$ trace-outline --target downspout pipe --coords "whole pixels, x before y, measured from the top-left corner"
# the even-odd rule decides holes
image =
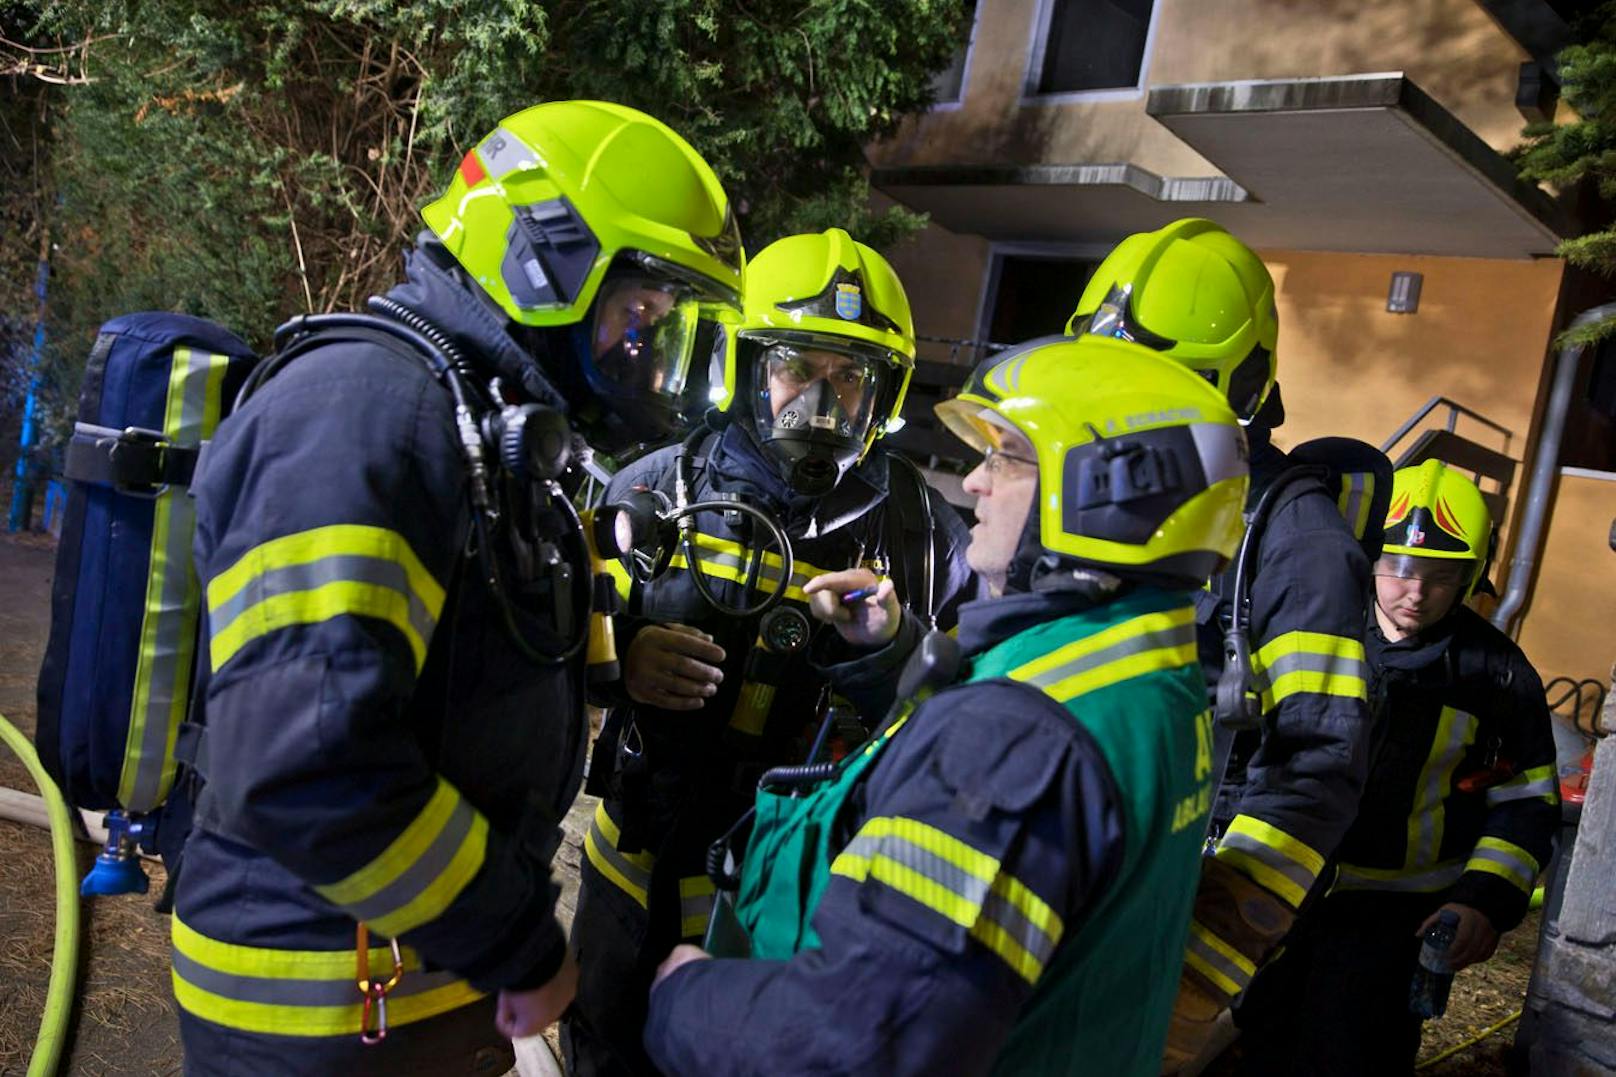
[[[1528,598],[1548,516],[1566,421],[1576,384],[1576,377],[1586,344],[1574,343],[1562,347],[1558,353],[1549,397],[1534,452],[1534,464],[1525,490],[1525,506],[1509,570],[1507,591],[1492,615],[1493,625],[1513,638],[1516,621]],[[1568,328],[1569,332],[1597,322],[1616,318],[1616,302],[1591,308],[1578,315]]]

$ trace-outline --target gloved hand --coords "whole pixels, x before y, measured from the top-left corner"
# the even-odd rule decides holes
[[[712,642],[712,637],[692,627],[680,624],[646,626],[635,635],[623,663],[623,683],[629,697],[635,701],[668,710],[694,710],[703,707],[707,698],[715,694],[724,677],[720,666],[726,656],[724,649]]]
[[[1195,902],[1187,962],[1182,972],[1164,1055],[1162,1073],[1176,1073],[1200,1055],[1214,1034],[1219,1013],[1230,1006],[1256,970],[1272,955],[1294,924],[1297,912],[1281,899],[1224,862],[1211,858],[1204,860]]]

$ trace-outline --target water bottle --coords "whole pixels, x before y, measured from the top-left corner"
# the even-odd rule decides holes
[[[1456,911],[1445,909],[1439,913],[1437,922],[1424,935],[1417,967],[1410,986],[1409,1001],[1410,1012],[1423,1020],[1443,1016],[1454,976],[1453,971],[1447,960],[1447,952],[1455,937],[1461,919]]]

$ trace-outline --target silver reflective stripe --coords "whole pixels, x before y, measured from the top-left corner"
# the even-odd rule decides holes
[[[314,979],[286,979],[249,976],[224,972],[203,965],[174,948],[171,957],[175,974],[195,987],[234,1001],[286,1006],[342,1006],[360,1004],[363,998],[353,977],[338,980]],[[426,992],[458,982],[460,978],[448,971],[408,971],[387,997],[392,1000]]]
[[[243,613],[259,603],[278,595],[313,590],[334,582],[361,582],[387,588],[401,594],[407,599],[409,620],[424,642],[432,637],[437,622],[423,600],[412,586],[405,566],[394,560],[350,554],[340,554],[269,570],[252,577],[235,595],[210,611],[210,632],[215,637],[221,634]]]
[[[1342,477],[1344,489],[1340,503],[1343,517],[1357,538],[1362,539],[1366,522],[1360,518],[1367,510],[1366,502],[1372,489],[1372,475],[1359,472],[1352,472]]]
[[[1244,477],[1248,472],[1244,432],[1237,427],[1214,423],[1189,423],[1189,429],[1209,486],[1225,480]]]
[[[1347,655],[1331,655],[1314,652],[1296,651],[1284,654],[1274,660],[1256,674],[1257,679],[1264,688],[1271,686],[1273,682],[1290,673],[1302,671],[1318,672],[1333,676],[1350,676],[1366,681],[1368,671],[1366,662],[1362,659]]]
[[[651,881],[651,873],[634,864],[618,851],[600,827],[598,820],[592,821],[586,839],[602,857],[632,885],[637,887],[643,892],[648,894]]]
[[[166,794],[166,776],[173,774],[169,747],[182,715],[188,684],[201,596],[191,559],[191,546],[195,525],[195,504],[185,489],[170,488],[155,498],[150,565],[129,729],[118,796],[123,807],[134,812],[152,811]],[[176,347],[173,356],[163,432],[171,442],[194,447],[212,432],[206,428],[219,414],[223,370],[229,357]]]
[[[1510,801],[1547,796],[1556,792],[1558,787],[1557,778],[1550,776],[1521,785],[1508,784],[1490,789],[1486,792],[1486,803],[1489,807]]]
[[[1537,875],[1536,865],[1525,860],[1522,855],[1503,850],[1479,846],[1471,853],[1470,862],[1485,861],[1496,864],[1506,869],[1509,879],[1530,895]]]
[[[497,180],[518,169],[542,166],[543,162],[533,150],[507,128],[499,127],[478,145],[477,152],[489,177]]]
[[[1165,629],[1144,632],[1025,679],[1025,683],[1044,689],[1072,677],[1128,657],[1150,651],[1195,644],[1196,640],[1196,628],[1192,621]]]
[[[713,892],[703,894],[686,894],[681,897],[681,933],[683,937],[690,937],[703,932],[711,915],[714,898]],[[699,922],[702,927],[691,930]]]
[[[1438,725],[1437,736],[1416,788],[1410,828],[1413,840],[1407,854],[1406,864],[1412,868],[1435,863],[1440,852],[1441,830],[1444,817],[1444,802],[1451,789],[1452,776],[1477,730],[1477,720],[1472,714],[1444,706]]]
[[[1395,875],[1382,869],[1360,869],[1348,864],[1340,864],[1334,890],[1365,890],[1407,892],[1431,892],[1444,889],[1454,883],[1464,873],[1464,861],[1454,861],[1421,871]]]
[[[1239,851],[1259,861],[1295,884],[1304,896],[1312,887],[1317,876],[1306,867],[1259,840],[1254,836],[1239,830],[1232,829],[1219,840],[1219,848]]]
[[[1251,981],[1251,975],[1230,960],[1216,949],[1210,945],[1192,929],[1187,940],[1187,949],[1237,986],[1239,991],[1244,991]]]
[[[344,910],[357,920],[369,921],[378,920],[401,909],[413,901],[432,884],[438,880],[460,849],[476,818],[475,809],[462,797],[456,796],[455,804],[447,820],[420,857],[383,888],[363,899],[343,906]]]
[[[839,855],[869,861],[880,857],[912,871],[943,890],[972,911],[995,924],[1020,945],[1041,966],[1046,965],[1054,950],[1057,940],[1031,921],[1018,909],[991,890],[991,882],[970,873],[951,862],[897,835],[887,834],[873,836],[861,834]],[[903,894],[905,888],[883,884]]]

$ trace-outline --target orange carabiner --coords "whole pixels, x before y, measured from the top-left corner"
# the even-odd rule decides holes
[[[361,1020],[360,1040],[365,1046],[380,1044],[388,1034],[386,996],[403,979],[404,971],[400,945],[396,939],[390,940],[393,967],[391,977],[384,982],[371,979],[369,964],[369,933],[366,925],[360,922],[356,929],[357,986],[364,998]],[[371,1031],[371,1016],[374,1008],[378,1016],[375,1030]]]

